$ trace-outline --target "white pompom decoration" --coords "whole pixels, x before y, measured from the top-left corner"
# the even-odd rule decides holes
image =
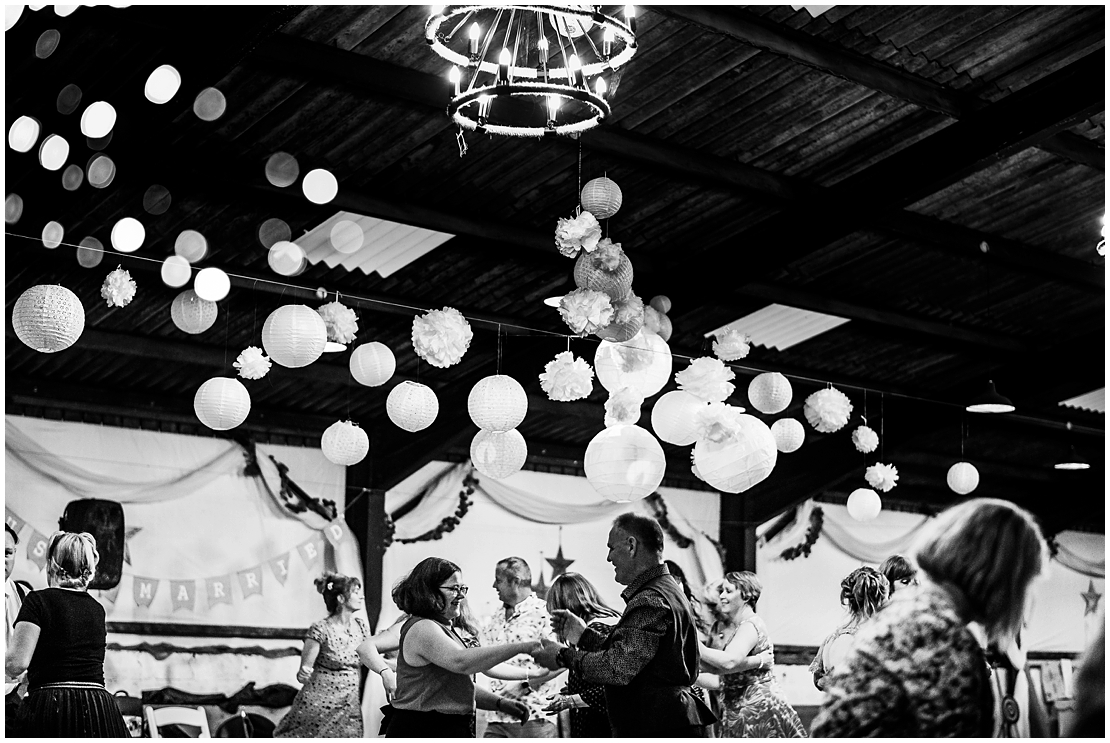
[[[369,450],[369,440],[365,431],[351,421],[337,421],[329,426],[322,435],[321,449],[325,457],[333,463],[342,466],[349,466],[364,460]]]
[[[621,189],[614,181],[605,177],[599,177],[588,181],[583,188],[581,194],[581,205],[583,210],[592,214],[599,220],[609,218],[617,213],[622,204],[623,196]]]
[[[249,346],[239,354],[233,365],[238,371],[240,377],[253,380],[263,378],[269,371],[272,365],[271,361],[266,357],[260,348],[253,346]]]
[[[604,406],[605,411],[604,424],[608,427],[616,425],[633,425],[637,423],[641,415],[641,410],[644,398],[638,391],[631,388],[626,387],[611,393]]]
[[[322,354],[327,341],[327,329],[324,321],[316,311],[306,305],[290,304],[278,308],[269,315],[264,323],[262,331],[262,344],[267,354],[274,363],[290,368],[300,368],[315,362]]]
[[[393,375],[396,369],[396,360],[392,351],[385,344],[375,341],[358,346],[352,353],[349,363],[350,372],[355,380],[360,384],[371,387],[377,387],[386,383]]]
[[[459,362],[467,351],[473,336],[473,332],[467,320],[457,309],[446,307],[441,310],[434,310],[413,319],[412,340],[414,349],[419,356],[432,365],[441,368],[447,368]]]
[[[217,318],[218,311],[216,303],[199,297],[194,291],[190,289],[178,294],[171,304],[171,318],[176,327],[186,333],[195,335],[202,333],[211,328]]]
[[[236,379],[224,377],[215,377],[204,382],[197,391],[194,398],[194,409],[198,418],[205,426],[218,431],[228,430],[237,427],[247,418],[251,407],[251,399],[245,386]]]
[[[507,375],[492,375],[479,380],[470,391],[468,398],[468,409],[471,419],[480,429],[498,432],[503,432],[517,428],[526,416],[528,407],[527,393],[517,380]]]
[[[841,429],[847,424],[853,407],[848,397],[837,389],[830,387],[815,392],[808,397],[803,408],[804,415],[812,427],[819,432],[826,433],[832,433]]]
[[[470,448],[471,461],[481,474],[494,479],[501,479],[511,476],[521,470],[527,458],[527,445],[522,435],[515,428],[503,432],[480,430],[473,439]]]
[[[854,430],[851,436],[851,440],[857,451],[864,453],[870,453],[875,451],[879,444],[879,438],[876,432],[866,425],[861,425]]]
[[[879,515],[882,505],[880,496],[873,490],[866,488],[860,488],[853,491],[849,496],[847,502],[847,510],[853,519],[863,522],[873,520]]]
[[[782,453],[791,453],[798,450],[804,444],[805,434],[804,426],[798,420],[791,418],[784,418],[774,422],[770,429],[775,440],[777,450]]]
[[[948,471],[946,480],[949,488],[954,492],[961,495],[967,495],[976,489],[980,480],[980,476],[977,469],[971,463],[965,462],[956,462]]]
[[[601,228],[595,216],[588,211],[584,211],[575,217],[567,219],[558,218],[555,236],[556,247],[562,255],[572,258],[576,256],[579,250],[584,249],[588,252],[592,252],[597,246],[601,238]]]
[[[610,323],[614,315],[614,308],[608,295],[589,289],[577,289],[563,296],[558,309],[563,320],[574,333],[584,336],[596,332]]]
[[[387,396],[386,407],[387,415],[394,424],[407,431],[412,432],[423,430],[432,424],[438,414],[439,406],[438,399],[432,389],[422,384],[406,380],[394,387]]]
[[[643,329],[638,335],[622,343],[603,341],[598,345],[594,359],[594,367],[599,383],[610,392],[626,387],[637,389],[647,398],[657,394],[669,380],[672,368],[672,356],[669,346],[659,335]]]
[[[625,342],[632,339],[641,331],[644,321],[644,304],[640,298],[631,293],[627,298],[612,301],[613,314],[609,323],[594,332],[600,338],[613,342]]]
[[[738,430],[735,436],[720,443],[714,443],[708,440],[699,440],[694,449],[694,461],[703,480],[713,487],[723,492],[734,493],[744,492],[768,477],[776,464],[777,452],[775,439],[770,430],[762,421],[750,415],[739,414],[734,417]]]
[[[557,354],[555,358],[545,365],[545,371],[539,375],[541,387],[552,401],[572,401],[586,398],[592,393],[594,371],[584,359],[574,357],[569,350]]]
[[[101,295],[109,307],[124,307],[131,302],[136,293],[137,286],[127,270],[118,267],[106,276],[101,288]]]
[[[712,347],[715,355],[722,361],[733,361],[745,358],[750,351],[750,336],[735,329],[729,329],[717,335]]]
[[[881,492],[888,492],[894,488],[897,484],[898,478],[898,472],[896,466],[881,463],[877,463],[865,469],[865,479],[870,486]]]
[[[711,357],[694,358],[686,369],[675,374],[675,379],[679,388],[690,393],[707,402],[722,402],[730,396],[735,389],[731,381],[735,376],[734,372],[719,360]]]
[[[697,439],[696,413],[708,404],[689,393],[679,390],[674,390],[663,395],[655,402],[651,412],[651,423],[656,436],[663,441],[680,446],[692,445]]]
[[[634,425],[617,425],[604,429],[591,440],[585,453],[584,467],[587,480],[600,495],[608,500],[623,503],[643,499],[659,488],[666,468],[666,462],[663,450],[657,439],[644,429]]]
[[[358,330],[358,320],[355,311],[339,302],[335,301],[323,305],[316,310],[325,322],[327,334],[327,339],[333,342],[346,345],[354,341]]]
[[[73,345],[83,332],[85,321],[84,311],[80,301],[72,291],[59,285],[36,285],[24,291],[16,301],[12,314],[12,324],[16,335],[26,346],[43,353],[52,353],[61,351]]]
[[[778,372],[766,372],[758,375],[749,383],[748,396],[750,402],[754,408],[765,414],[776,414],[781,412],[789,406],[792,400],[792,387],[786,377]]]

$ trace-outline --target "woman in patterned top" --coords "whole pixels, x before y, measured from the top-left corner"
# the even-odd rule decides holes
[[[298,693],[290,710],[274,731],[274,737],[362,737],[363,725],[359,689],[359,647],[370,634],[364,619],[354,613],[364,607],[362,585],[358,578],[329,573],[315,580],[316,589],[322,594],[329,616],[314,623],[307,633],[297,678],[304,685]]]
[[[966,626],[977,621],[995,646],[1005,647],[1021,628],[1030,586],[1047,563],[1047,547],[1031,514],[1007,502],[993,499],[975,499],[944,511],[922,534],[915,556],[924,580],[918,590],[891,603],[860,630],[848,655],[830,679],[829,695],[812,726],[815,737],[991,737],[993,727],[993,702],[984,650]]]
[[[554,699],[545,710],[553,712],[570,709],[571,737],[612,737],[603,685],[585,683],[575,670],[571,670],[561,694]],[[593,585],[582,575],[575,573],[564,573],[553,582],[547,593],[547,606],[549,613],[563,608],[581,618],[588,626],[604,636],[610,632],[620,616],[619,612],[606,605]]]
[[[809,668],[813,676],[814,686],[824,691],[827,677],[843,660],[861,623],[873,615],[888,601],[889,586],[887,578],[880,572],[866,566],[854,570],[841,583],[841,604],[849,609],[848,621],[839,627],[823,641]]]

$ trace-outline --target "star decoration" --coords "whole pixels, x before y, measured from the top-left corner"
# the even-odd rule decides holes
[[[1085,607],[1084,616],[1096,614],[1098,610],[1098,604],[1103,595],[1096,591],[1092,581],[1089,581],[1089,586],[1086,592],[1080,594],[1085,602]]]
[[[553,572],[553,579],[561,575],[565,574],[567,569],[575,560],[571,559],[565,559],[563,556],[561,543],[557,552],[556,558],[547,558],[546,561],[552,566]]]
[[[539,580],[531,586],[533,591],[540,599],[546,599],[548,588],[545,582],[542,567],[539,571]],[[544,558],[541,552],[541,560]]]
[[[123,557],[124,560],[127,565],[132,565],[129,544],[130,539],[143,529],[141,527],[134,527],[126,529],[124,538]]]

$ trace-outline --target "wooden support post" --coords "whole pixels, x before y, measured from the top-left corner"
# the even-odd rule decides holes
[[[751,501],[748,497],[724,494],[721,499],[720,514],[720,540],[725,549],[724,571],[756,571],[756,528],[759,524],[752,521]]]
[[[381,609],[382,575],[382,561],[384,553],[384,515],[385,491],[368,487],[371,481],[371,465],[369,456],[361,462],[347,468],[346,507],[345,516],[347,524],[358,540],[363,570],[365,605],[372,630],[376,627]]]

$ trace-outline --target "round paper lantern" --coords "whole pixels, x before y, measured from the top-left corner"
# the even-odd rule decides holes
[[[767,478],[777,462],[776,441],[769,428],[760,420],[750,415],[740,414],[735,417],[740,429],[736,437],[721,443],[716,443],[703,439],[694,446],[694,461],[705,482],[722,492],[735,493],[743,492]]]
[[[387,398],[386,405],[387,415],[394,424],[407,431],[414,432],[425,429],[432,424],[438,414],[439,406],[438,400],[433,390],[425,385],[406,380],[392,389]]]
[[[262,329],[262,342],[268,356],[276,363],[291,368],[304,367],[314,362],[322,355],[327,339],[326,323],[315,310],[304,305],[284,305],[271,313],[267,318]]]
[[[849,496],[847,502],[847,509],[851,517],[858,521],[871,521],[879,515],[882,505],[880,496],[873,490],[866,488],[860,488],[853,491]]]
[[[521,470],[527,458],[527,445],[522,435],[515,428],[503,432],[482,430],[475,435],[470,447],[470,457],[476,469],[482,474],[495,479],[505,478]]]
[[[474,385],[468,396],[468,408],[471,419],[479,428],[490,431],[503,432],[514,429],[524,420],[528,406],[527,396],[522,386],[512,377],[505,375],[494,375],[484,378]]]
[[[171,305],[171,318],[174,324],[182,331],[191,334],[199,334],[209,329],[215,323],[218,312],[216,303],[201,298],[192,290],[187,290],[176,296]]]
[[[391,349],[377,341],[361,345],[355,349],[351,356],[349,364],[351,374],[357,382],[365,386],[376,387],[386,383],[394,374],[396,367],[396,359]]]
[[[120,252],[128,253],[133,252],[141,246],[145,238],[145,228],[139,220],[129,217],[123,217],[113,226],[110,236],[113,247]]]
[[[208,267],[199,271],[194,280],[194,289],[200,298],[215,302],[221,300],[227,296],[231,286],[229,277],[222,269],[215,267]]]
[[[791,453],[798,450],[804,442],[805,436],[804,426],[797,420],[792,418],[784,418],[774,422],[770,430],[775,440],[777,451],[784,453]]]
[[[581,203],[583,210],[590,212],[598,220],[610,218],[617,213],[622,204],[623,197],[620,187],[613,181],[606,177],[594,178],[586,183],[581,192]]]
[[[582,289],[589,289],[607,294],[612,300],[622,300],[628,297],[631,291],[634,274],[632,265],[627,256],[622,253],[617,268],[608,271],[598,260],[596,254],[581,251],[575,264],[573,275],[576,286]]]
[[[633,294],[625,299],[612,301],[614,313],[612,321],[607,325],[598,329],[594,334],[598,337],[613,342],[625,342],[631,340],[642,330],[644,322],[643,302]]]
[[[345,466],[353,465],[363,460],[369,451],[369,440],[367,435],[361,428],[350,421],[337,421],[329,426],[323,434],[321,442],[321,449],[325,457],[334,464]]]
[[[14,305],[12,316],[12,325],[17,336],[26,346],[43,353],[52,353],[66,349],[75,343],[83,331],[85,320],[83,308],[77,296],[70,290],[59,285],[36,285],[23,292]]]
[[[628,502],[645,498],[657,489],[661,482],[666,468],[665,455],[657,439],[640,426],[619,424],[606,428],[595,436],[588,445],[584,460],[584,466],[586,477],[595,490],[606,499],[617,502]]]
[[[168,102],[179,90],[181,83],[180,73],[171,65],[163,64],[150,73],[144,87],[144,94],[147,99],[156,104],[163,104]]]
[[[307,173],[302,183],[302,190],[308,200],[317,204],[325,204],[333,200],[338,192],[338,183],[336,178],[330,171],[323,169],[315,169]]]
[[[788,407],[792,399],[792,388],[786,377],[777,372],[767,372],[758,375],[749,383],[748,393],[749,400],[754,408],[765,414],[778,414]]]
[[[236,379],[224,377],[215,377],[203,383],[197,391],[194,400],[194,409],[199,420],[209,428],[220,431],[235,428],[243,422],[250,412],[251,402],[249,394],[244,385]]]
[[[965,462],[956,462],[949,470],[947,474],[947,483],[950,489],[956,493],[962,495],[968,494],[975,490],[979,484],[980,476],[976,468],[971,463]]]
[[[635,389],[642,393],[645,398],[655,395],[668,383],[672,369],[672,357],[668,344],[658,335],[646,330],[624,343],[601,342],[595,352],[594,367],[598,381],[608,392],[614,392],[624,387]]]
[[[697,411],[708,404],[687,392],[680,390],[674,390],[663,395],[655,402],[651,412],[651,423],[656,435],[663,441],[680,446],[692,445],[697,440],[697,430],[694,419]]]

